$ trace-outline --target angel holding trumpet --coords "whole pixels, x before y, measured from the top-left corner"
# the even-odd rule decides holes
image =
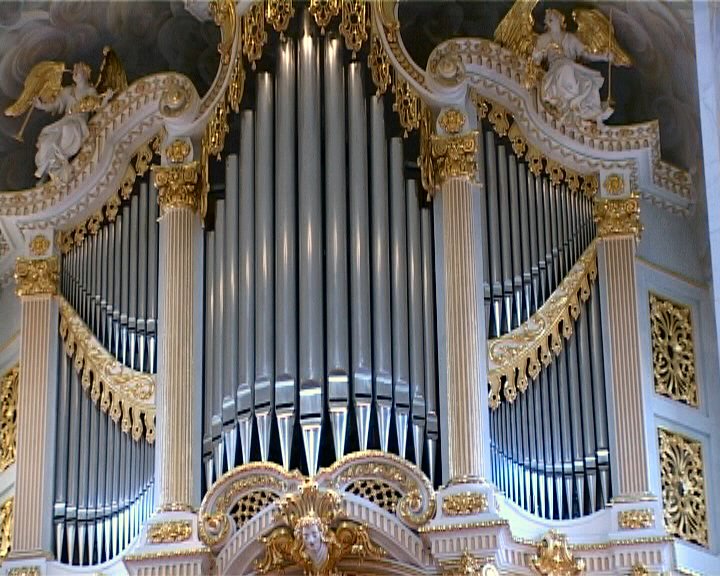
[[[90,115],[109,101],[117,90],[123,90],[127,85],[127,80],[117,57],[111,49],[106,48],[98,80],[94,85],[91,81],[91,69],[86,63],[76,63],[72,70],[73,85],[62,87],[62,75],[67,71],[63,62],[44,61],[35,65],[25,81],[23,90],[18,100],[4,111],[7,116],[16,116],[28,112],[16,139],[21,141],[23,132],[33,107],[53,114],[64,114],[61,118],[43,128],[38,136],[35,160],[36,167],[35,176],[42,180],[47,176],[54,180],[66,181],[70,161],[79,151],[89,134],[88,122]]]
[[[600,92],[605,80],[600,72],[582,65],[580,61],[595,62],[608,61],[608,79],[610,79],[611,65],[630,66],[632,61],[617,43],[611,21],[598,9],[577,9],[573,11],[573,19],[578,26],[575,33],[566,30],[565,16],[559,11],[549,7],[545,12],[545,30],[540,34],[533,32],[534,20],[532,13],[538,0],[518,0],[495,31],[495,39],[528,61],[527,67],[531,76],[542,76],[539,86],[540,97],[545,106],[558,116],[562,122],[591,121],[599,125],[613,113],[609,88],[607,102],[601,102]],[[546,62],[547,68],[543,75],[541,67]]]

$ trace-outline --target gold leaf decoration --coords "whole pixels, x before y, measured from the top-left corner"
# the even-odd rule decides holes
[[[443,514],[447,516],[467,516],[482,513],[487,511],[488,503],[485,494],[474,492],[461,492],[454,494],[448,495],[443,498],[442,505]]]
[[[378,36],[373,32],[371,38],[370,52],[368,58],[368,66],[370,69],[373,82],[376,87],[376,95],[380,96],[386,92],[391,83],[390,62],[389,58]]]
[[[620,199],[595,199],[594,206],[594,219],[598,226],[598,236],[602,237],[625,236],[634,236],[639,239],[643,229],[640,219],[640,213],[639,196],[634,192],[628,198]]]
[[[149,524],[147,530],[147,539],[150,544],[177,543],[189,540],[192,534],[192,527],[190,521],[169,521],[167,522],[158,522]]]
[[[396,75],[393,87],[393,91],[395,95],[395,101],[393,105],[393,109],[398,115],[401,127],[404,129],[404,136],[407,137],[408,133],[419,127],[420,120],[419,107],[419,98],[410,85],[403,79],[400,76]]]
[[[704,467],[701,443],[674,432],[660,428],[658,434],[660,457],[660,467],[665,526],[669,534],[708,548],[708,523],[705,490]]]
[[[542,576],[576,576],[583,573],[585,569],[585,564],[583,560],[576,560],[569,549],[566,536],[554,530],[550,530],[542,539],[537,548],[537,555],[531,559],[531,565],[536,572]]]
[[[14,519],[14,498],[8,498],[0,507],[0,564],[5,559],[11,550]]]
[[[340,13],[341,4],[341,0],[310,0],[309,12],[314,18],[316,23],[321,29],[321,33],[324,34],[326,28],[332,19]]]
[[[342,16],[339,30],[344,38],[347,49],[352,51],[354,58],[361,48],[364,41],[368,39],[367,29],[365,0],[342,0]]]
[[[695,357],[693,339],[693,332],[690,308],[650,293],[650,316],[652,341],[654,386],[657,393],[697,408],[699,402],[695,366]]]
[[[30,253],[36,257],[45,255],[50,247],[50,242],[46,236],[42,234],[37,234],[39,235],[34,236],[29,245]]]
[[[276,32],[281,33],[281,39],[295,13],[293,4],[293,0],[267,0],[266,13],[267,20],[273,27]]]
[[[16,440],[17,429],[16,425],[19,376],[19,365],[16,365],[5,374],[0,382],[0,472],[5,470],[15,461],[17,438]]]
[[[16,281],[16,292],[18,296],[52,295],[56,293],[58,287],[59,267],[57,257],[53,256],[43,259],[37,259],[17,258],[16,263],[15,272],[14,276]]]
[[[265,22],[262,2],[257,2],[250,7],[243,16],[242,20],[243,24],[243,53],[247,56],[248,60],[251,64],[253,70],[256,70],[256,61],[261,58],[263,48],[267,40],[267,34],[265,30]]]
[[[654,522],[654,515],[652,509],[633,509],[621,511],[618,515],[618,523],[621,528],[626,529],[641,529],[653,527]]]
[[[198,160],[189,164],[168,166],[152,166],[154,182],[158,190],[158,202],[162,214],[171,209],[184,208],[199,212],[201,205],[201,195],[198,190],[199,166]]]
[[[431,136],[431,150],[434,168],[434,176],[439,186],[449,178],[466,177],[474,177],[477,170],[476,156],[477,146],[477,132],[473,131],[465,135],[448,137]]]

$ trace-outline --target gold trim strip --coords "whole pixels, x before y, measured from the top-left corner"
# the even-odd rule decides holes
[[[60,334],[63,339],[65,351],[70,358],[74,358],[74,368],[81,377],[81,383],[86,392],[89,391],[93,403],[100,401],[100,407],[103,412],[109,412],[112,419],[116,422],[121,419],[121,427],[124,433],[130,433],[137,442],[145,432],[147,443],[153,443],[155,438],[155,395],[156,383],[153,375],[135,371],[118,362],[96,339],[69,303],[57,295],[60,314]]]
[[[17,364],[5,373],[0,381],[0,406],[2,406],[0,413],[0,472],[4,471],[15,462],[17,441],[17,411],[19,376],[19,364]]]
[[[586,250],[551,296],[527,322],[509,333],[490,341],[488,345],[489,368],[488,379],[490,386],[489,405],[494,409],[500,405],[501,399],[500,395],[501,381],[505,377],[504,392],[505,399],[511,402],[517,397],[517,388],[523,393],[528,387],[528,374],[533,381],[537,378],[541,370],[541,365],[549,365],[554,357],[562,351],[564,343],[573,333],[573,320],[578,319],[581,309],[581,302],[587,301],[590,295],[590,286],[597,276],[597,240],[593,240]]]

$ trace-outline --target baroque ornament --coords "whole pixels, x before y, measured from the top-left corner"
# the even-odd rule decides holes
[[[404,130],[404,136],[407,137],[408,133],[418,128],[420,123],[420,107],[419,98],[408,82],[396,74],[393,86],[393,91],[395,95],[395,101],[393,105],[393,109],[398,115],[399,121],[401,126]]]
[[[650,316],[652,343],[654,386],[657,393],[694,407],[698,406],[699,399],[695,368],[695,360],[691,312],[689,308],[650,293]]]
[[[624,193],[624,181],[621,175],[616,173],[612,173],[607,176],[604,181],[603,184],[605,191],[609,196],[622,196]]]
[[[284,497],[279,503],[276,514],[277,520],[284,523],[261,540],[266,548],[265,556],[257,562],[257,569],[262,574],[296,565],[303,569],[305,576],[335,576],[340,574],[336,568],[339,562],[347,557],[378,558],[384,555],[384,551],[372,542],[365,527],[354,522],[342,521],[342,497],[334,490],[321,490],[314,482],[305,482],[296,493]]]
[[[463,492],[450,495],[444,497],[442,503],[442,511],[445,516],[467,516],[482,513],[487,511],[488,504],[486,496],[481,493]]]
[[[361,48],[363,43],[368,37],[367,31],[366,10],[365,0],[342,0],[342,17],[339,29],[344,38],[347,49],[352,51],[354,58]]]
[[[605,238],[619,236],[634,236],[639,240],[643,228],[640,219],[640,213],[639,196],[633,192],[629,197],[622,199],[596,199],[594,205],[594,219],[598,226],[597,230],[598,236]]]
[[[16,436],[17,432],[16,423],[19,377],[19,365],[9,370],[0,381],[0,472],[4,471],[15,461],[16,447]]]
[[[176,543],[185,541],[190,539],[192,532],[191,521],[171,521],[150,524],[147,529],[147,541],[152,544],[171,543]]]
[[[542,539],[537,547],[537,555],[531,559],[531,565],[534,570],[542,576],[574,576],[582,574],[585,569],[585,564],[583,560],[576,560],[569,549],[566,536],[554,530],[550,530]]]
[[[457,134],[461,132],[465,124],[466,120],[464,113],[459,110],[454,108],[450,108],[441,112],[438,122],[441,128],[448,134]]]
[[[0,564],[6,558],[11,549],[14,518],[13,507],[14,509],[14,498],[8,498],[0,507]]]
[[[326,28],[332,19],[340,12],[342,0],[310,0],[309,11],[315,20],[316,24],[321,28],[321,33],[324,34]]]
[[[50,242],[46,236],[42,234],[37,234],[31,241],[29,245],[31,255],[36,256],[36,257],[43,256],[46,254],[50,247]]]
[[[187,158],[191,151],[191,147],[188,141],[180,139],[176,139],[165,149],[165,154],[169,161],[174,164],[181,164]]]
[[[242,18],[243,28],[242,26],[243,53],[247,56],[248,60],[251,64],[253,70],[256,70],[256,62],[261,58],[263,48],[267,40],[267,34],[265,30],[265,22],[262,2],[255,2],[245,13]],[[232,43],[232,37],[228,40]]]
[[[431,152],[434,168],[434,176],[438,186],[450,178],[474,177],[477,170],[476,156],[477,146],[477,132],[473,131],[463,135],[448,137],[443,137],[431,135]]]
[[[198,161],[194,161],[188,164],[173,166],[152,166],[154,178],[154,183],[158,190],[158,201],[162,214],[172,209],[183,208],[198,211],[201,206],[202,199],[198,189],[199,167]]]
[[[621,511],[618,516],[618,522],[620,527],[624,529],[640,529],[653,527],[654,522],[654,515],[652,509],[634,509]]]
[[[496,567],[491,563],[484,564],[479,560],[475,558],[466,551],[465,551],[459,561],[455,562],[450,562],[443,565],[443,576],[498,576],[499,573]]]
[[[53,295],[57,292],[59,267],[57,257],[53,256],[43,259],[37,259],[17,258],[16,263],[15,272],[14,276],[16,281],[16,292],[18,296],[36,296],[43,295],[48,296]]]
[[[690,542],[708,547],[708,523],[705,491],[704,468],[701,443],[676,433],[660,428],[658,432],[661,480],[665,525],[669,533]]]
[[[293,0],[267,0],[266,17],[267,21],[273,26],[274,30],[282,35],[286,31],[291,19],[295,13],[293,4]]]
[[[373,30],[371,37],[370,51],[367,62],[370,69],[373,82],[376,87],[376,95],[380,96],[386,92],[391,83],[390,63],[389,59],[380,39]]]

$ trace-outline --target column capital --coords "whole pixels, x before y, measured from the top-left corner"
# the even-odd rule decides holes
[[[21,257],[17,258],[16,263],[14,276],[16,281],[16,294],[21,297],[30,296],[51,296],[57,293],[58,286],[59,268],[58,259],[55,255],[46,258],[34,259]]]
[[[446,181],[453,178],[462,178],[473,179],[477,171],[476,153],[477,149],[477,130],[463,134],[443,136],[431,135],[430,144],[434,175],[436,184],[440,187]]]
[[[605,238],[614,237],[633,236],[639,240],[643,229],[640,219],[639,195],[634,192],[625,198],[602,199],[596,199],[593,207],[594,219],[598,226],[598,236]]]
[[[151,167],[154,183],[158,190],[158,202],[162,215],[172,209],[188,209],[194,212],[202,212],[204,201],[204,196],[202,192],[200,173],[202,168],[197,160],[184,164],[163,166],[155,165]]]

